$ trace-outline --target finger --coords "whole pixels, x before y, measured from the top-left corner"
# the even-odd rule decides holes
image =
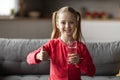
[[[42,55],[43,54],[47,55],[47,51],[46,53],[45,49],[43,45],[41,48]]]
[[[75,57],[79,55],[76,54],[68,54],[68,57]]]
[[[45,56],[42,54],[46,54],[45,53],[43,45],[41,48],[41,52],[40,50],[42,56]]]
[[[41,51],[44,51],[44,46],[42,46],[41,49]]]

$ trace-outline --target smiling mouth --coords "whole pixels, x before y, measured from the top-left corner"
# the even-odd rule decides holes
[[[63,30],[68,33],[72,31],[70,30]]]

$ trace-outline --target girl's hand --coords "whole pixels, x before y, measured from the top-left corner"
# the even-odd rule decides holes
[[[44,50],[42,46],[40,53],[39,52],[36,56],[36,59],[41,60],[43,61],[48,60],[49,57],[47,52],[45,51]]]
[[[80,62],[80,58],[78,54],[68,54],[68,63],[73,64],[79,64]]]

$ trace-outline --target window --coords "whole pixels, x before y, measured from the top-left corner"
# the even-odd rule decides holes
[[[0,16],[9,16],[11,14],[11,10],[14,9],[16,12],[18,8],[18,6],[17,8],[18,0],[0,0]]]

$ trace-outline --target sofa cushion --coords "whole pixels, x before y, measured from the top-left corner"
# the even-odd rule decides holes
[[[6,76],[0,76],[0,80],[48,80],[49,76],[50,75],[10,75]]]
[[[49,76],[50,75],[11,75],[7,76],[0,76],[0,80],[48,80]],[[112,76],[96,76],[92,77],[86,76],[81,76],[82,80],[120,80],[120,77]]]
[[[118,74],[118,72],[120,68],[120,43],[119,41],[115,41],[113,42],[93,42],[95,43],[91,42],[87,43],[88,50],[89,50],[95,64],[96,68],[96,75],[115,75],[117,72]]]
[[[86,76],[82,76],[82,80],[120,80],[120,77],[112,76],[96,76],[92,77]]]
[[[26,58],[29,52],[30,52],[38,48],[43,44],[48,41],[46,40],[48,39],[6,39],[2,38],[1,40],[0,38],[0,74],[49,74],[49,61],[45,61],[40,63],[42,64],[30,65],[26,62]]]
[[[0,38],[0,74],[4,75],[5,74],[13,74],[20,75],[25,74],[29,75],[34,74],[49,74],[49,70],[50,66],[49,67],[50,61],[44,61],[39,64],[34,65],[30,65],[26,62],[26,58],[29,52],[33,51],[33,50],[37,49],[49,40],[47,39],[14,39]],[[96,68],[96,75],[116,75],[118,72],[120,68],[120,43],[119,41],[115,41],[113,42],[87,42],[86,44],[95,64]]]

